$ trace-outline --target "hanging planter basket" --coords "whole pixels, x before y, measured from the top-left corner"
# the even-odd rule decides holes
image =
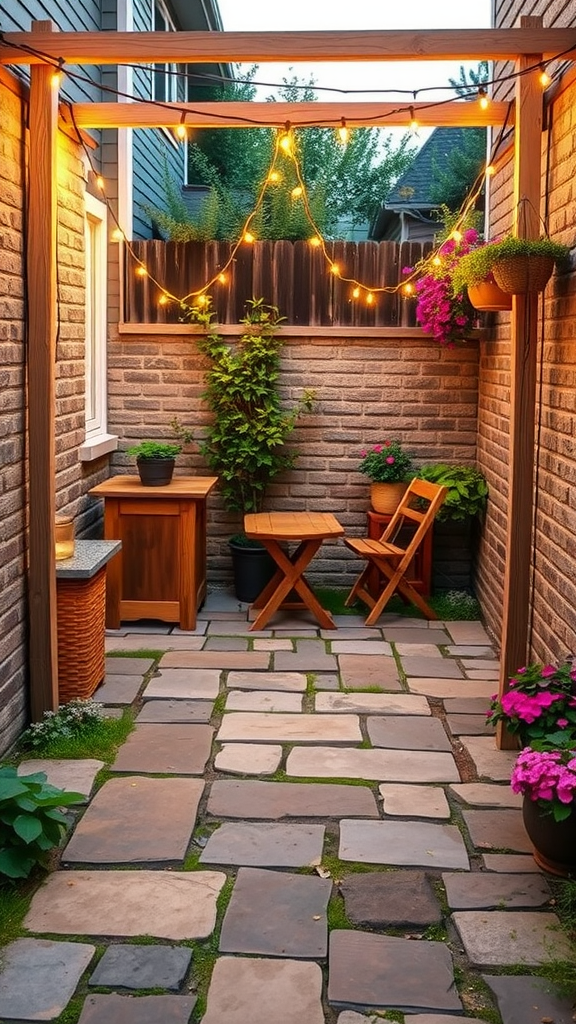
[[[492,267],[492,272],[496,282],[503,291],[512,294],[521,294],[543,291],[547,284],[553,272],[555,261],[553,257],[540,255],[518,255],[496,261]]]
[[[504,291],[493,281],[486,280],[474,285],[469,285],[467,289],[469,300],[474,308],[481,311],[502,311],[511,310],[512,306],[511,294]]]

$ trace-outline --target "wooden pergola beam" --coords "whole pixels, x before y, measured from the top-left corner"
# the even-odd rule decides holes
[[[181,122],[184,113],[187,128],[241,128],[259,126],[282,127],[288,122],[293,126],[339,126],[344,112],[348,126],[407,127],[409,118],[407,104],[370,102],[320,102],[297,103],[227,102],[183,103],[173,106],[137,102],[131,103],[88,103],[74,104],[71,113],[68,107],[62,106],[62,116],[65,121],[84,129],[109,128],[136,128],[177,127]],[[476,102],[455,101],[439,105],[411,104],[414,115],[422,127],[455,126],[476,127],[499,126],[507,119],[513,125],[513,105],[505,102],[492,102],[485,111]]]
[[[538,53],[549,58],[576,46],[576,28],[512,28],[508,29],[435,29],[372,31],[246,32],[61,32],[54,41],[42,40],[42,46],[36,45],[30,33],[5,33],[0,51],[0,62],[7,64],[38,64],[47,57],[57,62],[60,58],[69,64],[100,65],[135,63],[214,63],[300,61],[311,62],[365,61],[514,60],[520,56]],[[19,47],[31,47],[42,50],[42,57]]]
[[[58,113],[58,91],[52,83],[54,69],[45,64],[31,68],[29,108],[29,162],[27,263],[28,291],[27,301],[28,323],[29,540],[28,594],[29,606],[29,661],[31,716],[33,721],[41,720],[44,711],[57,709],[58,700],[55,550],[54,535],[55,503],[55,420],[56,313],[57,135]],[[53,28],[51,21],[35,22],[36,33],[47,39]]]

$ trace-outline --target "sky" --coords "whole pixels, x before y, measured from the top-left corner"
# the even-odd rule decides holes
[[[415,0],[290,0],[284,3],[272,0],[218,0],[224,27],[226,31],[277,31],[391,29],[416,29],[420,31],[435,28],[479,28],[490,26],[491,0]],[[449,78],[458,78],[460,62],[352,63],[326,63],[313,65],[299,62],[293,64],[293,72],[307,80],[312,73],[318,85],[339,89],[406,89],[411,91],[448,84]],[[289,65],[261,63],[257,77],[261,81],[280,83],[284,75],[290,76]],[[396,101],[401,94],[378,94],[364,92],[356,95],[348,93],[346,99]],[[418,100],[447,97],[447,92],[426,92],[418,95]],[[337,100],[342,92],[318,92],[318,99]],[[257,97],[263,99],[272,90],[265,86]]]

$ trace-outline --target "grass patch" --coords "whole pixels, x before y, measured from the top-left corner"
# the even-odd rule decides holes
[[[481,619],[480,605],[475,598],[465,592],[451,591],[430,596],[427,600],[440,619],[467,621]],[[345,607],[344,602],[350,590],[317,587],[315,593],[323,607],[334,615],[367,615],[368,609],[362,602],[358,601],[351,607]],[[407,605],[398,597],[393,597],[386,606],[385,612],[411,617],[424,619],[422,613],[412,604]]]
[[[37,879],[28,879],[16,885],[5,884],[0,886],[0,946],[4,946],[27,933],[22,925],[38,883]]]
[[[222,691],[217,696],[214,701],[211,718],[221,717],[223,715],[225,708],[227,696],[227,691]]]
[[[134,727],[134,719],[131,711],[127,708],[120,719],[106,718],[86,724],[82,729],[70,736],[55,736],[46,740],[42,745],[36,746],[32,749],[23,747],[18,749],[18,759],[38,758],[71,759],[94,758],[102,760],[108,764],[112,763],[119,747],[126,739]]]
[[[328,932],[335,930],[342,929],[350,930],[355,928],[348,918],[345,911],[345,902],[340,893],[336,892],[330,897],[327,909]]]
[[[142,648],[135,650],[126,650],[108,651],[106,656],[109,658],[129,658],[133,657],[140,658],[150,658],[156,661],[160,659],[167,651],[163,649],[162,650]]]

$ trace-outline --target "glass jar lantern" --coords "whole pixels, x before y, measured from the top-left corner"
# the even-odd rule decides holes
[[[64,515],[56,515],[55,520],[55,559],[58,561],[67,559],[73,557],[75,548],[74,533],[74,523],[72,518]]]

